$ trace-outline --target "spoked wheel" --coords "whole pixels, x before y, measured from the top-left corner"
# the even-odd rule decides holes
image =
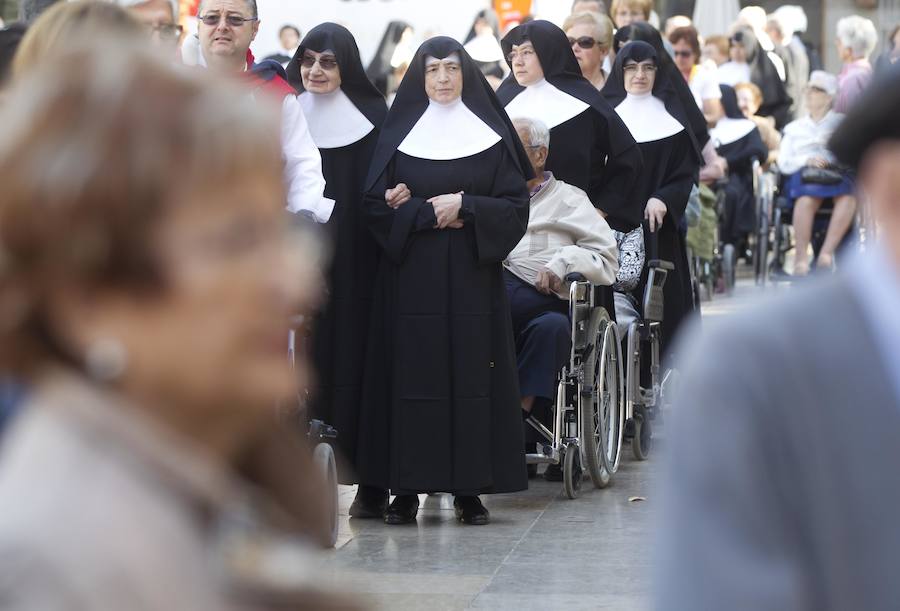
[[[322,476],[325,486],[325,492],[328,496],[328,503],[330,534],[330,547],[334,546],[338,540],[339,510],[339,494],[336,462],[333,448],[327,443],[318,443],[313,452],[313,461]]]
[[[563,472],[564,490],[569,499],[576,499],[581,489],[582,479],[582,469],[580,457],[581,453],[580,449],[577,444],[571,443],[566,447],[563,462]]]
[[[639,461],[645,461],[649,456],[652,446],[652,435],[651,426],[645,412],[642,409],[641,413],[635,413],[634,418],[634,435],[632,439],[632,449],[635,459]]]
[[[618,469],[620,457],[625,416],[624,399],[624,377],[621,353],[621,344],[616,327],[610,320],[606,311],[598,308],[591,322],[592,337],[597,337],[596,349],[590,351],[584,363],[584,380],[579,392],[579,412],[581,420],[582,446],[588,471],[595,488],[604,488],[608,486],[612,476]]]

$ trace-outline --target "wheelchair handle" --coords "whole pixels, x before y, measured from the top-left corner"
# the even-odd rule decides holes
[[[645,244],[647,259],[651,261],[659,260],[659,246],[658,242],[659,240],[658,235],[659,227],[656,231],[646,231],[645,238],[649,235],[649,239],[645,240]]]
[[[587,282],[587,279],[580,273],[575,272],[569,274],[565,276],[565,281],[570,282]]]
[[[671,262],[659,259],[652,259],[647,264],[650,269],[660,269],[668,271],[674,271],[674,264]]]

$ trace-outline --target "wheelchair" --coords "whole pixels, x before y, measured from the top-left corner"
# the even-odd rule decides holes
[[[594,286],[580,274],[570,274],[565,278],[569,283],[569,315],[572,344],[569,360],[558,376],[557,395],[549,428],[532,414],[525,421],[536,431],[540,439],[536,453],[526,453],[527,464],[556,464],[561,467],[565,494],[571,499],[577,498],[582,486],[583,474],[586,469],[594,486],[599,489],[607,487],[618,469],[624,428],[624,399],[621,390],[624,386],[620,339],[615,323],[611,320],[608,308],[612,307],[612,287]]]
[[[652,422],[657,418],[666,398],[671,396],[671,388],[677,381],[677,371],[669,369],[661,379],[660,344],[664,314],[664,300],[663,289],[669,272],[674,270],[673,263],[655,258],[648,262],[648,279],[640,307],[641,317],[631,322],[626,335],[625,415],[626,421],[624,435],[626,441],[630,439],[634,458],[639,461],[648,459],[652,446]],[[648,357],[649,351],[649,378],[642,380],[643,361]],[[643,386],[646,381],[650,386]]]

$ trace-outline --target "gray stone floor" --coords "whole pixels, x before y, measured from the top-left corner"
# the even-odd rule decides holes
[[[622,464],[610,488],[595,491],[587,481],[579,499],[567,500],[560,484],[533,478],[528,492],[482,497],[492,513],[492,524],[482,527],[468,527],[455,522],[451,495],[423,496],[417,524],[389,527],[377,520],[351,521],[346,514],[356,489],[348,487],[341,490],[342,524],[338,547],[325,558],[324,579],[342,592],[353,592],[375,609],[407,610],[512,609],[517,611],[594,609],[639,610],[648,608],[650,589],[649,535],[656,499],[653,493],[660,470],[659,447],[647,462],[635,462],[628,447],[624,447]],[[704,316],[725,316],[738,309],[755,290],[745,277],[732,298],[718,297],[704,307]]]

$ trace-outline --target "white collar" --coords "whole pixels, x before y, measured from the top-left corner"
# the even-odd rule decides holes
[[[416,158],[432,160],[449,160],[465,158],[489,149],[503,138],[478,117],[459,98],[448,104],[440,104],[430,100],[426,110],[398,147],[399,151]]]
[[[473,60],[483,63],[504,62],[503,50],[496,38],[491,34],[484,34],[476,36],[463,46]]]
[[[752,121],[748,119],[738,119],[723,117],[717,122],[716,126],[709,131],[710,137],[719,145],[728,145],[746,136],[756,128],[756,124]]]
[[[536,118],[544,122],[549,130],[579,115],[589,108],[588,104],[562,91],[544,79],[527,87],[506,105],[506,111],[510,118]]]
[[[317,148],[324,149],[340,148],[354,144],[366,136],[374,129],[374,125],[365,117],[342,90],[338,88],[333,92],[326,94],[319,94],[304,92],[298,97],[309,126],[310,133]]]
[[[627,94],[626,98],[614,109],[626,125],[637,143],[641,143],[661,140],[674,135],[684,130],[684,126],[668,112],[663,102],[650,93],[639,95]]]

